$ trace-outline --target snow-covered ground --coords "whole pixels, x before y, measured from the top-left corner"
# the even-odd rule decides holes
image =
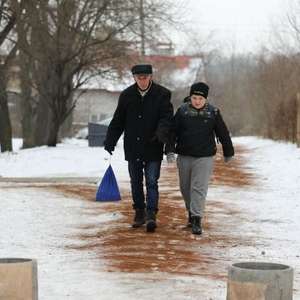
[[[122,218],[122,214],[104,212],[100,216],[86,215],[82,218],[83,212],[92,207],[99,208],[99,204],[69,197],[47,188],[29,187],[24,184],[2,182],[0,177],[0,257],[26,257],[38,259],[39,275],[39,291],[41,300],[56,300],[65,299],[80,300],[117,299],[181,299],[224,300],[226,296],[226,284],[221,281],[215,281],[195,276],[190,276],[155,274],[133,274],[113,272],[105,272],[105,262],[98,259],[92,250],[82,252],[73,250],[68,245],[81,242],[74,238],[81,225],[98,223],[105,231],[105,223]],[[212,186],[209,191],[208,199],[220,199],[225,203],[239,209],[243,221],[237,224],[232,234],[256,239],[257,243],[253,246],[236,246],[223,255],[230,262],[246,261],[252,260],[277,262],[290,265],[295,268],[294,293],[294,300],[300,299],[300,189],[300,149],[294,145],[251,137],[234,138],[235,145],[243,145],[248,151],[244,152],[245,165],[255,176],[256,185],[246,187]],[[13,154],[0,154],[0,175],[4,177],[101,177],[109,162],[108,157],[102,148],[88,148],[86,141],[69,140],[55,148],[44,147],[19,151],[17,145]],[[123,161],[122,144],[116,150],[112,158],[112,164],[120,181],[127,180],[127,164]],[[195,292],[195,285],[201,292],[201,296]]]
[[[110,155],[101,147],[88,147],[88,140],[68,139],[54,148],[44,146],[36,148],[20,150],[22,144],[21,140],[14,140],[14,152],[0,154],[0,177],[19,177],[17,178],[28,177],[90,177],[101,178],[110,161]],[[117,145],[116,150],[111,158],[111,163],[114,169],[118,170],[116,174],[118,180],[128,179],[127,165],[124,159],[122,140]]]
[[[256,186],[248,188],[235,188],[213,187],[210,191],[209,196],[215,199],[222,198],[228,203],[239,207],[246,221],[236,225],[236,231],[232,234],[239,234],[251,238],[255,238],[257,242],[256,246],[252,248],[248,247],[244,249],[240,247],[233,247],[230,251],[229,256],[230,260],[235,262],[248,260],[257,261],[267,261],[286,264],[294,267],[294,286],[296,290],[294,294],[294,299],[300,299],[300,183],[300,149],[293,144],[276,142],[265,139],[260,139],[253,137],[234,138],[234,143],[245,146],[248,150],[243,155],[246,161],[246,165],[256,177]]]

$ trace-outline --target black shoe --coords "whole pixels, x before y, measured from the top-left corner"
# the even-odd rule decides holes
[[[136,209],[135,211],[135,215],[134,220],[132,226],[133,228],[137,228],[143,226],[141,225],[145,224],[145,210],[143,209]]]
[[[155,232],[156,226],[157,228],[156,221],[156,213],[153,211],[147,211],[146,229],[147,232]]]
[[[188,228],[192,227],[192,218],[191,213],[192,212],[188,211],[188,218],[187,227],[190,227]]]
[[[201,221],[201,217],[197,216],[192,216],[192,233],[194,234],[201,235],[202,233]]]

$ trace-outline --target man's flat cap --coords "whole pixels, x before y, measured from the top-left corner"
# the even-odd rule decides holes
[[[152,65],[148,64],[140,64],[133,66],[131,70],[133,75],[140,74],[152,74]]]

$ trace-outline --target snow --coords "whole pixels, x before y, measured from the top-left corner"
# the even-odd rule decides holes
[[[81,300],[112,299],[196,299],[201,288],[201,300],[220,300],[226,297],[226,282],[207,279],[197,276],[186,276],[154,273],[144,274],[135,274],[112,272],[105,272],[105,261],[101,261],[92,250],[76,251],[67,246],[81,243],[74,237],[82,225],[97,224],[95,230],[104,229],[108,221],[115,221],[123,217],[121,213],[107,213],[103,206],[103,213],[95,215],[87,214],[82,218],[84,211],[91,208],[99,209],[99,203],[84,201],[79,198],[66,196],[48,187],[40,187],[31,183],[19,184],[12,182],[0,182],[0,224],[1,228],[0,257],[25,257],[38,259],[40,299],[46,300],[63,299]],[[294,267],[294,300],[300,299],[300,217],[300,149],[293,144],[276,142],[255,137],[233,138],[234,144],[243,146],[248,150],[242,154],[245,161],[245,168],[255,176],[255,185],[246,187],[210,186],[208,200],[217,199],[239,210],[240,214],[228,220],[216,210],[215,217],[227,222],[236,222],[233,231],[227,234],[256,240],[255,244],[232,246],[228,252],[219,254],[231,263],[243,261],[268,261],[286,264]],[[14,141],[15,153],[0,153],[0,176],[5,177],[30,177],[33,181],[38,178],[64,177],[73,177],[100,178],[109,164],[109,157],[102,148],[87,148],[87,141],[71,139],[60,144],[55,148],[41,147],[33,149],[20,150],[21,140]],[[111,162],[119,181],[128,181],[127,168],[120,142],[115,151]],[[192,287],[199,286],[198,292]]]
[[[109,164],[110,160],[109,154],[105,151],[103,147],[88,147],[88,140],[68,139],[62,144],[58,144],[56,148],[46,146],[21,150],[20,148],[22,144],[20,140],[14,141],[15,149],[13,153],[7,153],[0,154],[0,177],[19,177],[17,178],[28,177],[34,178],[41,177],[84,177],[101,178]],[[111,162],[113,169],[117,169],[116,176],[118,180],[128,179],[127,169],[127,165],[124,159],[122,140],[118,144],[115,152],[111,158]]]
[[[66,249],[65,247],[76,242],[70,239],[71,235],[76,233],[76,226],[79,222],[81,211],[90,206],[79,200],[66,198],[61,194],[38,190],[33,188],[5,189],[0,188],[1,198],[0,226],[1,228],[0,257],[15,257],[38,258],[39,289],[40,299],[68,299],[87,299],[92,296],[105,294],[109,300],[116,292],[121,293],[121,287],[115,285],[108,274],[96,272],[96,259],[92,252],[83,252]],[[110,219],[115,220],[121,216],[104,214],[101,218],[95,220],[90,216],[87,223],[96,221],[99,226]],[[96,207],[96,203],[91,204]]]
[[[198,80],[204,80],[205,82],[205,76],[203,72],[204,68],[202,59],[200,58],[192,58],[190,62],[188,67],[181,70],[176,70],[171,74],[169,75],[171,78],[170,82],[173,82],[174,84],[173,88],[184,87],[189,86],[192,81],[192,83]]]
[[[300,240],[299,236],[300,228],[300,221],[299,217],[300,213],[300,149],[293,144],[282,143],[264,139],[253,138],[239,138],[235,139],[236,143],[247,146],[249,153],[245,154],[247,158],[246,166],[252,169],[258,176],[258,185],[255,189],[243,190],[245,189],[237,190],[232,195],[232,200],[236,199],[240,199],[242,207],[247,207],[247,217],[249,220],[249,226],[253,229],[261,229],[267,243],[272,236],[272,246],[265,251],[272,256],[279,259],[290,260],[292,266],[294,261],[298,261],[296,265],[300,266],[299,254],[300,246]],[[280,253],[277,252],[280,248]]]
[[[243,155],[246,160],[246,167],[257,176],[255,187],[245,188],[214,187],[209,190],[209,197],[216,199],[221,198],[227,203],[240,208],[244,219],[236,228],[232,235],[242,235],[250,239],[253,238],[257,241],[256,247],[249,247],[245,248],[237,247],[230,250],[229,256],[233,262],[246,261],[269,261],[289,265],[294,268],[294,285],[297,289],[293,299],[300,299],[300,238],[299,234],[300,230],[300,195],[300,149],[293,144],[289,143],[277,142],[266,139],[260,139],[256,137],[242,137],[233,139],[235,144],[243,145],[249,150]]]

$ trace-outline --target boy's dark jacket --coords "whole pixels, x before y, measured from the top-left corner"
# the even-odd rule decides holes
[[[207,102],[202,109],[195,109],[187,99],[185,99],[185,103],[180,106],[173,119],[171,132],[169,142],[166,147],[166,152],[175,152],[181,155],[197,157],[215,156],[217,150],[216,143],[216,138],[221,142],[223,150],[223,154],[226,158],[234,155],[234,150],[229,132],[219,110]]]

